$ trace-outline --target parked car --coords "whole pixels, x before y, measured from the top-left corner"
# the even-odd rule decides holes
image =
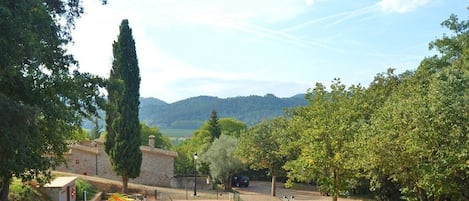
[[[247,176],[243,176],[235,175],[237,176],[233,176],[232,181],[232,186],[239,187],[248,187],[249,185],[249,178]]]

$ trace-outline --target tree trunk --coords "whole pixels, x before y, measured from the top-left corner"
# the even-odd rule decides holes
[[[333,172],[334,179],[334,183],[332,201],[336,201],[338,200],[339,190],[339,182],[340,182],[339,177],[339,173],[338,173],[339,171],[336,167]]]
[[[276,195],[276,176],[272,176],[272,180],[271,184],[272,182],[271,191],[271,196],[275,197]]]
[[[11,179],[9,178],[4,178],[0,180],[0,200],[3,201],[8,201],[9,188]]]
[[[128,192],[128,177],[126,176],[122,176],[122,183],[123,181],[122,189],[122,193],[125,194]]]

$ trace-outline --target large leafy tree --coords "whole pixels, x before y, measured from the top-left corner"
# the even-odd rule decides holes
[[[222,134],[232,136],[236,138],[239,138],[241,133],[247,129],[247,127],[246,123],[238,120],[234,118],[230,118],[226,117],[228,118],[220,118],[218,121],[221,131]]]
[[[78,0],[23,0],[19,1],[0,1],[0,75],[0,200],[8,200],[9,185],[12,178],[16,177],[26,180],[36,179],[40,182],[45,182],[50,178],[49,170],[63,162],[63,155],[67,150],[67,142],[80,128],[82,118],[97,114],[96,104],[103,100],[98,90],[105,83],[99,78],[87,73],[79,72],[77,63],[72,56],[67,54],[65,48],[71,41],[70,31],[76,18],[80,16],[82,9]]]
[[[361,129],[357,140],[353,141],[355,150],[359,157],[354,163],[357,172],[361,177],[359,185],[356,190],[365,193],[371,190],[377,200],[399,200],[401,196],[398,183],[389,179],[389,175],[382,174],[379,169],[369,164],[371,161],[369,157],[369,152],[368,147],[370,142],[366,138],[366,129]],[[371,116],[382,107],[385,103],[397,90],[402,81],[413,74],[410,72],[406,72],[400,75],[394,74],[394,69],[388,69],[386,73],[380,73],[376,75],[374,79],[366,90],[363,105],[364,103],[365,116],[362,128],[366,128],[371,122]]]
[[[284,174],[282,167],[286,162],[290,154],[286,154],[286,152],[282,152],[282,146],[285,140],[290,135],[287,130],[288,122],[285,118],[281,117],[270,120],[266,120],[253,126],[241,134],[236,149],[236,154],[240,156],[242,160],[249,164],[249,168],[256,170],[267,169],[272,177],[272,184],[271,195],[275,197],[276,191],[276,177]]]
[[[359,129],[364,116],[363,104],[360,103],[363,100],[364,90],[361,86],[352,86],[347,89],[337,78],[331,85],[331,90],[329,93],[322,84],[318,83],[315,88],[308,93],[306,97],[311,104],[306,107],[298,108],[292,118],[292,122],[302,131],[299,140],[302,144],[293,144],[300,146],[301,151],[297,159],[289,161],[284,167],[288,170],[288,178],[300,181],[308,181],[315,180],[320,186],[321,190],[331,194],[334,201],[338,199],[339,193],[350,188],[354,179],[353,158],[356,158],[352,142],[354,141]]]
[[[412,76],[405,79],[396,92],[377,113],[372,116],[371,123],[367,129],[368,139],[368,158],[370,167],[381,171],[371,173],[386,175],[393,181],[399,183],[405,199],[410,200],[469,200],[468,182],[469,162],[469,134],[467,125],[469,117],[468,108],[469,94],[468,31],[469,25],[467,21],[459,22],[456,16],[452,16],[442,24],[454,32],[454,36],[446,36],[431,43],[429,47],[438,49],[440,55],[424,59],[418,69]]]
[[[113,65],[110,76],[110,84],[108,88],[109,96],[107,126],[108,135],[106,137],[106,150],[110,156],[111,163],[115,172],[122,177],[123,187],[122,191],[127,193],[128,178],[135,178],[139,176],[142,159],[142,154],[140,150],[141,140],[141,128],[138,116],[139,106],[139,95],[140,77],[137,56],[135,46],[135,42],[132,35],[132,31],[129,26],[128,20],[125,19],[121,22],[118,40],[113,43],[113,52],[114,58]]]

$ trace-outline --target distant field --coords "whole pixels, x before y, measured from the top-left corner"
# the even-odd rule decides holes
[[[197,131],[193,129],[159,129],[161,133],[169,137],[188,137],[192,136],[193,132]]]

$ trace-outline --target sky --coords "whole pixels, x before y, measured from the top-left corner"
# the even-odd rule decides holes
[[[100,0],[84,0],[83,4],[85,11],[84,15],[76,21],[76,27],[72,34],[75,43],[68,50],[80,62],[80,71],[108,77],[112,64],[112,43],[118,38],[120,22],[127,18],[135,39],[141,79],[140,90],[140,97],[153,97],[171,103],[188,98],[202,95],[215,96],[222,98],[242,96],[273,94],[279,97],[288,97],[301,93],[305,93],[318,82],[328,86],[334,78],[340,78],[345,85],[360,84],[367,87],[376,74],[384,72],[389,68],[394,68],[399,73],[417,68],[421,60],[437,52],[428,50],[428,43],[450,32],[439,24],[453,14],[457,14],[461,20],[468,20],[468,2],[461,0],[108,0],[108,5],[102,5]]]

